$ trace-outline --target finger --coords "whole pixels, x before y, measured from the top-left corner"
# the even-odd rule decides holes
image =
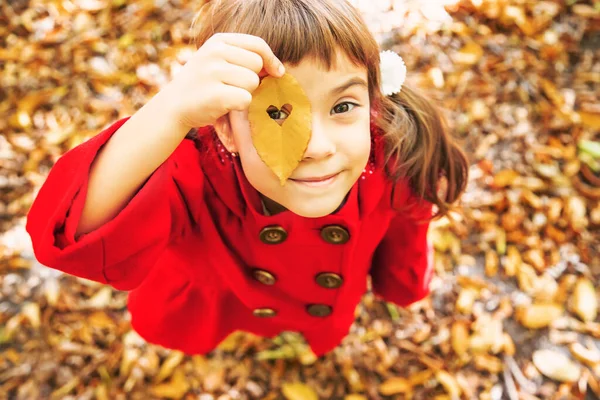
[[[262,57],[258,54],[240,47],[235,46],[227,44],[222,44],[222,53],[223,59],[229,63],[241,66],[249,69],[253,71],[257,74],[264,69],[263,65],[263,61]]]
[[[268,44],[261,38],[253,35],[233,33],[223,33],[218,36],[223,42],[231,45],[240,47],[258,54],[263,58],[263,66],[269,74],[278,77],[282,76],[285,71],[283,64],[278,59],[272,51]]]
[[[219,79],[225,84],[241,88],[251,93],[257,88],[260,83],[258,75],[253,71],[245,67],[233,64],[226,63],[218,72]]]
[[[242,111],[248,108],[252,100],[252,96],[247,90],[237,87],[238,86],[223,85],[222,99],[223,99],[222,107],[229,111],[233,110]]]

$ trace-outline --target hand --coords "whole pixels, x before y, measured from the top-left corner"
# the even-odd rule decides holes
[[[259,86],[261,78],[269,74],[279,78],[284,72],[283,66],[263,39],[252,35],[233,33],[217,33],[210,38],[199,48],[168,85],[164,87],[158,95],[163,96],[162,101],[169,105],[177,121],[189,129],[214,124],[218,118],[233,110],[245,110],[252,102],[252,92]]]

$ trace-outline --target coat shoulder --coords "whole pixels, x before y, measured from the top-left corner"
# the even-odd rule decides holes
[[[430,219],[432,216],[432,203],[426,200],[415,191],[410,183],[410,179],[405,177],[406,178],[401,178],[391,184],[392,187],[390,203],[393,210],[406,216],[417,219]]]

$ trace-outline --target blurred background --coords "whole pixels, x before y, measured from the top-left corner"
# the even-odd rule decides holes
[[[600,397],[600,324],[597,317],[600,268],[600,11],[599,1],[469,0],[354,0],[383,48],[399,52],[408,66],[408,80],[439,103],[455,136],[462,142],[471,159],[470,181],[459,212],[434,223],[430,232],[436,249],[436,273],[430,297],[404,310],[376,300],[367,292],[356,311],[356,321],[342,345],[317,361],[301,338],[286,333],[272,341],[244,333],[233,334],[208,356],[189,356],[148,344],[131,330],[125,292],[62,274],[36,263],[24,227],[27,211],[51,167],[64,152],[87,140],[118,119],[132,114],[169,82],[194,51],[188,32],[198,2],[183,0],[12,0],[0,2],[0,301],[0,399],[315,399],[591,399]]]

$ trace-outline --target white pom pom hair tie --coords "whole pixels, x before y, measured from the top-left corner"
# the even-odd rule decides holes
[[[399,93],[405,80],[407,72],[406,66],[402,58],[396,53],[389,50],[380,52],[381,89],[381,90],[385,96],[388,96]]]

